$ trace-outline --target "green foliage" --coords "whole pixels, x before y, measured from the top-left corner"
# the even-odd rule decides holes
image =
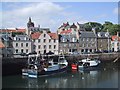
[[[112,22],[106,21],[105,22],[103,25],[99,23],[95,22],[89,22],[84,24],[86,32],[87,31],[92,31],[92,28],[94,28],[96,32],[105,31],[109,30],[107,31],[109,31],[111,35],[114,35],[118,32],[120,32],[120,24],[113,24]]]
[[[25,33],[19,32],[12,32],[12,37],[15,37],[15,35],[23,35]]]
[[[86,31],[91,31],[92,29],[92,28],[89,24],[85,24],[84,26]]]
[[[96,32],[101,31],[103,27],[102,28],[102,24],[95,22],[89,22],[84,24],[85,26],[85,30],[89,31],[90,30],[91,31],[93,27],[96,31]]]

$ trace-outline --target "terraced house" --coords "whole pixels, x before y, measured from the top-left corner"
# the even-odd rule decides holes
[[[26,53],[27,54],[33,52],[33,46],[32,48],[33,44],[32,41],[28,35],[17,35],[13,38],[13,42],[14,54],[19,54]]]
[[[111,48],[111,37],[109,33],[110,32],[98,32],[97,35],[97,50],[99,51],[103,51],[101,52],[106,51],[107,51],[111,49],[110,46]]]
[[[58,28],[57,32],[59,36],[59,47],[61,51],[61,48],[64,52],[64,53],[68,54],[66,53],[78,52],[79,48],[78,47],[79,42],[78,44],[79,38],[79,32],[80,28],[83,28],[80,30],[84,30],[82,29],[84,28],[79,26],[81,25],[77,23],[77,24],[76,26],[74,22],[71,26],[67,21],[67,23],[63,23],[63,25],[62,25]]]
[[[34,45],[33,44],[34,51],[35,51],[39,54],[44,54],[50,52],[50,51],[57,55],[58,53],[58,44],[59,46],[58,39],[58,35],[55,33],[48,33],[45,31],[42,32],[44,33],[36,32],[32,34],[31,35],[32,41],[33,39]]]
[[[120,51],[120,33],[118,32],[117,31],[117,35],[113,35],[111,39],[112,39],[111,42],[111,50],[116,52],[119,51]]]
[[[85,32],[80,32],[79,41],[79,52],[82,53],[88,53],[91,52],[89,53],[94,52],[97,50],[97,39],[96,35],[92,32],[88,31],[90,32],[86,31],[83,31]]]

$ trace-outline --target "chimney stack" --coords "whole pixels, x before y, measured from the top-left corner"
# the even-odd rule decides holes
[[[119,37],[119,32],[117,32],[117,37]]]

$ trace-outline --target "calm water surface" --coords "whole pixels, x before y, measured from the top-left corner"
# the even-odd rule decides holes
[[[52,76],[44,77],[40,77],[36,79],[35,79],[24,77],[20,75],[13,76],[9,76],[3,77],[3,88],[118,88],[118,71],[120,71],[116,68],[112,67],[113,68],[105,68],[97,70],[84,72],[80,71],[68,71],[64,73],[59,74]]]

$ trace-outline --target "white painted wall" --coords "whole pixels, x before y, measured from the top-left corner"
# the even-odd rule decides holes
[[[44,31],[43,32],[38,39],[37,38],[34,43],[34,44],[36,47],[35,51],[39,54],[39,50],[42,55],[44,53],[44,49],[45,50],[46,50],[46,52],[46,53],[50,51],[54,52],[57,56],[58,52],[58,40],[57,38],[55,43],[53,38],[52,40],[51,37],[46,33],[48,32]],[[51,49],[49,49],[49,45],[51,45]],[[56,45],[56,49],[54,49],[54,45]],[[43,48],[45,47],[43,46],[46,45],[46,49]],[[39,38],[40,40],[40,42],[38,42],[38,40]],[[46,35],[44,38],[44,33]],[[44,42],[44,40],[45,38],[46,42]],[[50,38],[51,42],[49,42],[49,40]],[[39,45],[41,45],[41,46],[39,49]]]

